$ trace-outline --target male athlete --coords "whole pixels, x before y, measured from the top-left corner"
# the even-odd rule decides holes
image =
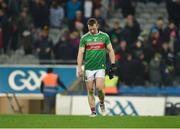
[[[100,102],[100,106],[101,112],[103,116],[106,115],[105,110],[104,98],[105,96],[104,92],[105,80],[106,59],[106,52],[108,52],[110,58],[111,64],[110,71],[109,69],[109,74],[112,79],[112,75],[115,69],[115,58],[114,51],[112,47],[110,39],[108,35],[108,34],[98,30],[98,23],[96,19],[94,18],[90,18],[87,23],[89,32],[82,36],[80,42],[78,55],[77,59],[78,69],[78,76],[82,76],[83,74],[82,66],[84,60],[85,72],[85,79],[88,95],[88,100],[91,111],[91,117],[96,116],[95,102],[95,98],[93,93],[93,86],[95,83],[98,95]]]

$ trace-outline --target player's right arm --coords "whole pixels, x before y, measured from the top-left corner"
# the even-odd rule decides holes
[[[78,71],[78,75],[80,78],[83,74],[82,66],[84,53],[85,49],[84,47],[79,47],[78,55],[77,59]]]
[[[83,69],[82,68],[84,55],[85,49],[85,42],[83,38],[81,38],[79,48],[77,59],[78,70],[77,68],[78,72],[78,76],[81,77],[83,74]]]

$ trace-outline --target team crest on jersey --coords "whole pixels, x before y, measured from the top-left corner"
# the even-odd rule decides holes
[[[98,37],[94,37],[93,39],[96,43]]]

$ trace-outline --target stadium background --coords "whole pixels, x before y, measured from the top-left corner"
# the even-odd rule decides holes
[[[107,84],[113,84],[117,88],[117,92],[113,93],[113,97],[107,96],[107,102],[113,102],[110,106],[111,115],[180,115],[180,100],[178,96],[180,95],[180,66],[180,55],[179,51],[180,47],[179,33],[180,13],[180,0],[113,0],[74,0],[70,1],[62,0],[1,0],[0,3],[0,68],[0,114],[28,113],[41,113],[42,107],[41,102],[43,98],[39,91],[39,87],[41,76],[46,68],[50,66],[56,69],[56,71],[71,91],[64,94],[60,88],[59,92],[65,95],[59,96],[56,111],[57,114],[65,114],[70,115],[74,112],[77,116],[76,106],[72,106],[75,101],[77,104],[79,99],[84,99],[86,92],[84,87],[84,82],[80,79],[76,79],[76,58],[80,37],[87,31],[86,24],[87,19],[92,16],[97,18],[100,24],[100,29],[109,34],[115,51],[118,68],[116,75],[118,79],[116,83],[107,81]],[[142,107],[146,103],[142,100],[146,98],[151,105],[145,108],[145,114],[139,114]],[[23,84],[22,81],[26,82],[30,78],[29,86]],[[113,111],[113,107],[119,107]],[[86,110],[84,114],[89,114]],[[85,103],[79,103],[81,106]]]

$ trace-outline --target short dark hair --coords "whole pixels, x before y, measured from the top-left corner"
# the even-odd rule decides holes
[[[90,18],[87,23],[87,25],[93,26],[93,25],[98,23],[98,21],[94,18]]]
[[[47,73],[52,73],[53,72],[53,68],[47,68]]]

